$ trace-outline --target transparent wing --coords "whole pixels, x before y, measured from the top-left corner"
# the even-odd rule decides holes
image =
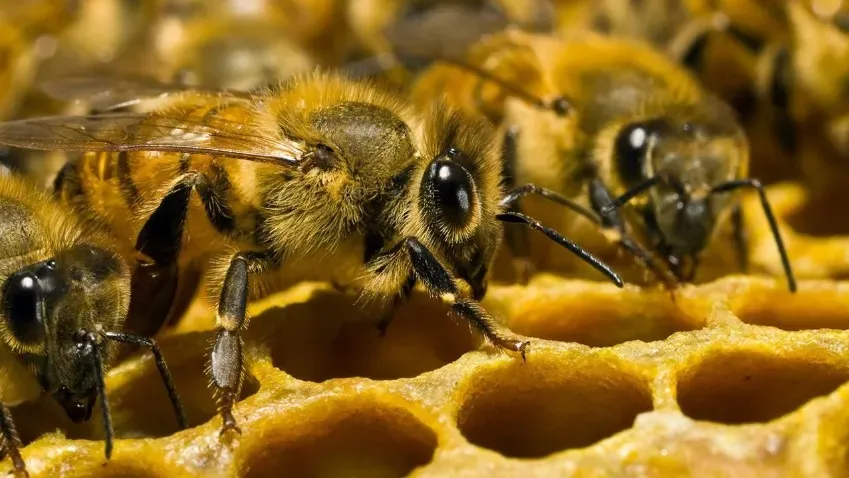
[[[115,113],[87,116],[59,116],[25,119],[0,123],[0,144],[27,149],[78,151],[151,151],[202,154],[230,157],[295,167],[298,163],[299,149],[291,142],[255,134],[244,123],[217,117],[204,119],[165,117],[134,113]]]
[[[63,101],[85,101],[94,111],[111,111],[135,105],[149,100],[160,99],[188,92],[245,100],[250,99],[252,94],[248,92],[232,90],[223,90],[189,86],[178,83],[167,83],[148,78],[124,77],[110,77],[75,77],[47,80],[40,84],[40,89],[53,98]]]

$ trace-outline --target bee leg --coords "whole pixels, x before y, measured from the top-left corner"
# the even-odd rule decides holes
[[[515,334],[497,322],[474,300],[462,297],[453,277],[445,268],[419,240],[414,237],[407,237],[399,244],[406,250],[416,274],[430,293],[441,298],[453,311],[466,319],[479,331],[483,334],[487,341],[499,348],[519,353],[524,361],[530,346],[530,342]]]
[[[26,470],[25,463],[22,458],[19,451],[23,446],[11,415],[10,411],[4,403],[0,401],[0,429],[4,437],[7,451],[13,464],[15,475],[28,476]]]
[[[701,68],[707,46],[712,34],[726,34],[755,55],[764,47],[764,43],[758,38],[749,34],[730,21],[728,15],[720,11],[716,11],[712,14],[692,20],[683,25],[669,43],[667,50],[672,58],[690,70],[697,71]]]
[[[217,310],[218,331],[212,351],[210,369],[214,385],[219,394],[219,410],[223,424],[221,434],[231,431],[241,434],[231,411],[241,391],[243,375],[243,346],[240,331],[245,325],[246,311],[248,296],[249,274],[260,272],[275,261],[270,254],[259,252],[238,252],[231,257],[225,276]]]
[[[593,209],[600,218],[600,226],[603,230],[610,231],[615,238],[616,242],[660,279],[664,284],[666,288],[671,290],[677,287],[677,279],[666,269],[659,265],[652,254],[633,239],[628,233],[624,220],[617,209],[608,208],[615,202],[611,193],[599,178],[595,178],[589,184],[589,190],[590,202]]]
[[[697,72],[700,70],[710,35],[717,31],[714,27],[703,19],[699,19],[686,23],[678,32],[669,43],[668,48],[668,52],[673,59],[691,71]]]
[[[102,334],[105,338],[113,341],[132,344],[144,347],[149,349],[153,355],[155,362],[167,391],[178,421],[179,426],[181,430],[187,428],[187,422],[185,413],[182,403],[176,390],[172,376],[162,355],[159,347],[155,340],[151,338],[118,332],[103,332]]]
[[[135,247],[142,259],[136,266],[131,279],[132,290],[127,330],[145,336],[153,336],[167,320],[173,304],[177,289],[178,275],[177,258],[179,254],[190,197],[193,187],[189,181],[180,182],[166,195],[144,225],[138,235]]]
[[[535,269],[530,257],[530,247],[528,229],[519,227],[509,227],[504,230],[506,244],[511,254],[515,277],[518,283],[523,285],[527,284]],[[518,127],[512,126],[505,131],[502,146],[502,157],[504,176],[502,183],[507,190],[513,190],[515,186],[515,170],[517,162],[516,142],[519,132]],[[507,207],[506,211],[521,213],[522,211],[518,201],[514,201]]]
[[[741,273],[747,273],[749,264],[748,249],[748,235],[745,226],[742,207],[739,203],[732,208],[731,216],[733,232],[733,237],[739,266]]]
[[[415,286],[417,280],[415,274],[411,274],[410,276],[404,284],[400,293],[394,297],[389,307],[380,320],[376,325],[376,327],[381,337],[386,335],[387,330],[393,319],[398,309],[407,299]]]

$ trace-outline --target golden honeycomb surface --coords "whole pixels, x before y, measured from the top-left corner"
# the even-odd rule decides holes
[[[384,337],[366,322],[368,313],[352,298],[321,284],[304,284],[253,303],[246,341],[248,378],[235,412],[242,435],[223,439],[204,368],[213,336],[213,310],[197,300],[179,325],[159,340],[189,414],[190,428],[180,432],[150,354],[135,355],[110,371],[107,384],[117,439],[112,460],[105,461],[98,409],[90,423],[73,426],[48,398],[12,410],[27,446],[22,451],[31,476],[296,476],[300,477],[487,476],[849,476],[849,307],[849,283],[839,281],[846,273],[849,237],[836,234],[849,218],[834,217],[827,236],[802,233],[826,211],[807,210],[805,191],[794,184],[778,184],[768,190],[801,281],[798,293],[790,295],[780,275],[733,275],[670,292],[659,287],[628,285],[622,291],[609,284],[545,273],[537,274],[528,285],[493,285],[483,305],[516,332],[533,338],[527,362],[486,347],[465,323],[448,316],[443,306],[417,291],[399,311]],[[750,195],[745,200],[754,270],[780,271],[760,207]]]

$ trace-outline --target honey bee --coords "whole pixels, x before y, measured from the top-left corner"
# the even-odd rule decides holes
[[[22,445],[7,406],[35,398],[42,392],[49,393],[64,409],[71,421],[80,422],[90,418],[95,400],[100,399],[106,433],[106,457],[110,457],[113,444],[113,433],[109,405],[106,399],[104,375],[115,358],[117,343],[127,343],[151,349],[182,428],[186,425],[184,412],[166,364],[155,341],[145,336],[126,332],[128,316],[152,305],[130,298],[133,265],[116,240],[95,224],[76,215],[72,209],[55,201],[45,190],[14,176],[0,175],[0,341],[11,357],[0,365],[4,375],[0,408],[0,429],[16,472],[25,475],[25,464],[19,452]]]
[[[816,0],[779,2],[767,0],[727,0],[711,2],[691,1],[678,3],[676,11],[677,21],[668,21],[665,16],[652,17],[665,26],[651,29],[665,32],[661,39],[640,28],[635,19],[648,15],[662,0],[635,3],[614,0],[606,12],[596,11],[607,31],[615,33],[629,32],[644,40],[653,40],[674,58],[697,73],[707,89],[718,94],[737,110],[752,145],[752,171],[766,179],[775,180],[803,175],[815,200],[830,197],[848,186],[846,160],[849,155],[849,96],[846,86],[849,71],[846,66],[849,55],[849,24],[846,2]],[[623,22],[612,22],[610,18],[618,18]]]
[[[747,187],[757,191],[773,233],[790,290],[797,288],[792,270],[770,206],[759,180],[747,178],[748,148],[745,135],[731,107],[703,90],[695,78],[647,44],[586,33],[563,38],[512,31],[488,38],[472,48],[466,63],[437,64],[424,73],[412,89],[415,100],[444,95],[448,103],[501,126],[504,161],[515,180],[526,184],[509,192],[501,202],[504,207],[518,207],[517,200],[529,194],[564,206],[585,219],[635,257],[669,285],[693,278],[700,254],[711,243],[730,212],[740,267],[748,263],[741,211],[732,192]],[[555,213],[549,208],[537,207],[534,214],[573,233],[579,225],[575,215]],[[508,242],[521,263],[528,260],[528,246],[518,230],[512,239],[508,230]],[[660,254],[664,264],[658,264],[654,254]],[[648,250],[640,243],[648,241]]]
[[[279,80],[314,67],[315,61],[307,50],[297,43],[281,18],[261,15],[262,12],[245,12],[218,9],[209,4],[193,1],[166,0],[147,13],[151,23],[145,36],[131,53],[121,61],[128,68],[120,68],[122,72],[132,71],[132,64],[141,65],[149,71],[141,73],[159,80],[213,88],[247,90]]]
[[[406,85],[411,78],[408,69],[418,69],[422,60],[451,56],[463,51],[484,35],[496,32],[512,26],[531,31],[551,31],[554,24],[554,7],[548,0],[367,0],[347,3],[347,18],[353,38],[358,42],[361,54],[365,59],[345,65],[345,71],[356,76],[383,74],[392,82]]]
[[[164,212],[149,231],[167,231],[177,255],[156,264],[165,268],[202,258],[212,263],[205,279],[206,296],[217,299],[217,335],[211,354],[211,380],[218,394],[223,431],[238,431],[232,411],[242,383],[243,357],[241,331],[246,325],[246,301],[301,280],[322,280],[361,290],[364,296],[394,307],[418,282],[484,335],[495,347],[525,356],[530,343],[497,323],[477,302],[486,293],[488,272],[501,235],[500,221],[519,222],[538,230],[583,258],[621,287],[623,282],[615,272],[560,234],[524,214],[500,211],[500,166],[485,125],[438,106],[422,117],[398,98],[371,85],[323,73],[303,75],[255,95],[187,89],[174,94],[174,103],[150,113],[117,113],[88,116],[27,119],[0,124],[0,143],[15,147],[87,152],[80,161],[70,162],[57,182],[57,192],[64,201],[103,219],[121,237],[137,237],[152,208]],[[120,86],[124,94],[131,90],[126,82]]]
[[[212,37],[228,46],[228,53],[234,54],[241,45],[243,50],[259,39],[300,56],[304,56],[326,65],[339,63],[348,52],[350,43],[344,23],[337,20],[343,17],[343,2],[332,0],[287,0],[248,2],[236,0],[157,0],[146,3],[145,15],[148,19],[152,48],[161,54],[166,63],[171,61],[169,52],[184,50],[186,44],[191,45],[205,42]],[[246,39],[227,43],[225,32]],[[244,56],[261,57],[259,51]],[[275,62],[288,62],[286,58],[278,58]]]

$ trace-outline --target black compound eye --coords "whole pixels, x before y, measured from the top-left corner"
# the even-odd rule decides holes
[[[30,344],[39,342],[43,335],[43,319],[41,309],[41,292],[39,282],[36,276],[29,272],[22,272],[11,275],[4,286],[2,297],[3,308],[5,317],[16,339],[23,343]]]
[[[432,162],[425,179],[428,192],[432,199],[432,205],[436,208],[436,212],[442,221],[456,228],[462,228],[469,222],[472,216],[474,204],[474,191],[470,174],[463,166],[445,157],[440,157]]]
[[[619,133],[616,139],[615,148],[615,160],[619,177],[627,184],[631,184],[639,182],[644,179],[644,163],[650,138],[653,133],[651,129],[646,125],[642,123],[636,123],[624,127]]]

